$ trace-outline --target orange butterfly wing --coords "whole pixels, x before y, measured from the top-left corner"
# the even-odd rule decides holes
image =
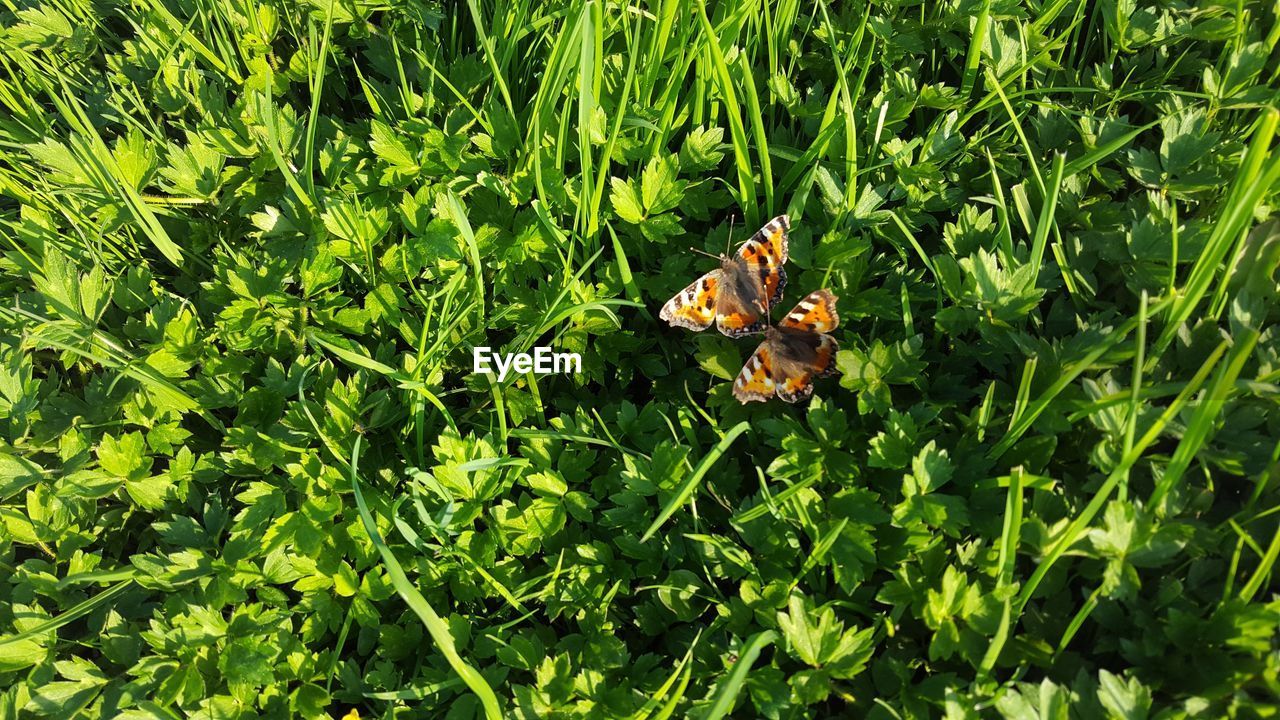
[[[774,358],[768,341],[760,344],[734,381],[733,394],[743,404],[754,401],[766,401],[773,397],[776,386],[773,378]]]
[[[758,276],[763,287],[769,306],[778,301],[786,284],[786,276],[784,266],[787,260],[789,246],[787,233],[790,226],[789,216],[781,215],[771,220],[767,223],[739,248],[736,257],[747,265],[749,272]]]
[[[678,326],[697,331],[703,330],[710,326],[716,318],[716,306],[717,292],[721,279],[721,270],[715,270],[704,275],[669,300],[660,311],[660,318],[674,326]]]
[[[839,319],[836,307],[837,299],[829,290],[821,289],[810,294],[800,301],[795,308],[782,319],[779,325],[788,335],[786,362],[779,363],[787,372],[774,374],[778,396],[786,402],[795,403],[808,398],[813,393],[813,380],[818,377],[834,374],[836,370],[835,359],[839,344],[827,333],[838,327]]]
[[[796,307],[779,322],[779,327],[787,327],[815,333],[826,333],[835,329],[838,325],[839,320],[836,308],[837,298],[829,290],[823,289],[810,294],[799,302]]]
[[[818,342],[812,358],[801,365],[799,370],[781,379],[776,391],[780,399],[790,403],[795,403],[808,398],[813,392],[813,378],[830,375],[836,372],[835,358],[838,351],[838,344],[831,336],[823,334],[817,336]]]
[[[767,327],[766,319],[762,319],[760,311],[741,304],[734,293],[726,293],[721,296],[721,302],[717,310],[716,324],[721,333],[729,337],[738,337],[748,334],[763,332]]]
[[[790,227],[789,215],[781,215],[770,220],[745,243],[738,251],[738,256],[750,263],[764,263],[759,257],[762,253],[772,259],[772,264],[783,265],[788,257],[788,240],[787,233]]]

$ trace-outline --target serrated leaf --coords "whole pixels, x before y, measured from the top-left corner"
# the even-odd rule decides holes
[[[146,443],[141,433],[133,432],[116,437],[110,434],[104,435],[98,447],[98,459],[102,468],[113,475],[130,480],[140,479],[151,469],[152,461],[146,454]]]
[[[610,179],[611,190],[610,197],[611,204],[618,217],[626,222],[633,224],[639,224],[644,220],[645,214],[639,197],[636,192],[634,185],[629,181],[628,182],[616,177]]]

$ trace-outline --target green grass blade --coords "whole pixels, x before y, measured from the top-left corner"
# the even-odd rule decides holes
[[[672,716],[683,698],[692,677],[692,665],[686,665],[683,672],[680,677],[679,683],[672,694],[654,716],[654,720],[666,720]]]
[[[828,121],[828,115],[839,105],[845,138],[845,193],[843,213],[851,213],[856,206],[858,190],[857,152],[858,144],[855,107],[871,64],[866,62],[859,73],[856,92],[850,89],[846,72],[836,72],[837,92],[833,93],[824,117],[824,122]],[[838,33],[831,22],[825,1],[819,2],[818,7],[822,16],[828,46],[835,67],[847,67],[860,52],[863,35],[869,16],[871,4],[866,5],[859,24],[850,44],[848,61],[841,62],[835,40]]]
[[[69,86],[64,75],[54,75],[62,93],[57,92],[45,75],[28,63],[22,62],[22,67],[45,89],[45,94],[58,110],[60,115],[74,130],[69,139],[72,151],[84,170],[104,193],[117,196],[131,215],[144,235],[166,259],[176,267],[182,267],[184,257],[180,248],[172,240],[152,209],[128,179],[96,127],[86,114],[81,100]]]
[[[1182,289],[1170,311],[1168,323],[1157,341],[1152,363],[1158,358],[1173,340],[1181,324],[1187,321],[1208,290],[1214,278],[1221,269],[1222,262],[1233,243],[1244,232],[1264,194],[1280,177],[1280,154],[1271,153],[1270,147],[1280,121],[1280,111],[1272,108],[1265,111],[1259,121],[1248,150],[1240,166],[1222,212],[1204,248],[1192,269],[1186,284]]]
[[[659,75],[668,67],[665,62],[668,41],[672,36],[672,30],[675,19],[682,3],[678,0],[660,0],[660,6],[657,14],[657,24],[653,33],[647,58],[646,72],[642,82],[644,93],[641,97],[646,105],[652,100],[652,90],[656,86]]]
[[[225,76],[235,85],[240,85],[244,82],[238,72],[191,33],[190,28],[191,23],[184,24],[172,14],[166,5],[158,0],[143,0],[148,12],[165,24],[168,30],[178,37],[178,41],[188,47],[199,57],[206,62],[219,73]],[[255,13],[249,11],[248,15],[256,20]],[[193,15],[192,22],[198,16]]]
[[[467,0],[467,6],[474,24],[474,29],[484,51],[484,56],[492,74],[492,78],[496,84],[506,108],[512,118],[518,117],[504,74],[498,65],[496,56],[491,39],[485,29],[487,25],[475,0]]]
[[[591,129],[598,106],[597,99],[603,71],[602,66],[603,60],[597,50],[597,46],[601,39],[601,32],[597,28],[597,17],[600,7],[592,0],[587,0],[582,6],[581,14],[582,32],[580,36],[578,67],[578,111],[577,115],[578,143],[581,183],[584,192],[594,192]],[[598,228],[598,217],[589,203],[579,205],[580,226],[588,238],[594,237]],[[606,174],[603,168],[608,166],[602,164],[601,175]],[[593,195],[591,201],[596,202]],[[609,162],[606,156],[604,162]]]
[[[599,231],[600,208],[603,201],[606,182],[610,174],[610,164],[614,149],[621,135],[623,120],[627,116],[625,111],[629,103],[636,73],[636,60],[640,54],[636,53],[630,57],[625,78],[622,83],[622,92],[617,104],[610,132],[600,155],[600,168],[590,200],[587,218],[587,237],[593,240]],[[625,265],[625,255],[618,252],[617,238],[614,234],[615,255],[621,259],[620,264]],[[638,292],[630,298],[639,302]],[[597,66],[603,62],[597,57]],[[626,277],[630,279],[630,273],[628,269]]]
[[[1013,576],[1016,560],[1016,553],[1023,521],[1023,470],[1018,466],[1010,475],[1003,525],[999,546],[998,575],[996,584],[997,592],[1006,593],[998,626],[979,665],[978,670],[980,676],[987,676],[994,667],[1008,639],[1012,621],[1012,602]]]
[[[358,477],[359,452],[362,438],[357,435],[351,454],[351,486],[364,527],[381,558],[396,591],[423,623],[434,643],[454,670],[478,698],[488,720],[498,720],[503,717],[496,695],[486,679],[459,655],[448,625],[407,577],[391,549],[384,542],[363,496]]]
[[[1260,589],[1273,568],[1280,553],[1280,526],[1277,526],[1267,550],[1260,560],[1259,564],[1250,579],[1240,591],[1239,598],[1245,602],[1250,602]]]
[[[1087,619],[1097,607],[1101,586],[1090,593],[1090,596],[1068,624],[1059,641],[1056,651],[1059,655],[1064,650],[1081,628]]]
[[[969,97],[972,93],[981,61],[982,48],[985,43],[990,20],[991,0],[984,0],[978,15],[974,21],[974,27],[966,56],[965,69],[962,84],[961,93],[962,97]]]
[[[739,70],[745,94],[748,116],[751,121],[752,135],[755,142],[765,200],[766,217],[773,217],[775,210],[773,174],[769,150],[768,131],[765,125],[765,115],[762,109],[748,59],[745,54],[739,54],[738,59]]]
[[[701,480],[719,458],[732,444],[736,438],[749,429],[750,423],[743,421],[731,428],[719,442],[706,454],[676,492],[667,502],[658,515],[642,536],[641,542],[647,542],[667,519],[692,496]]]
[[[995,202],[995,207],[999,223],[998,236],[999,247],[1003,264],[1007,267],[1015,267],[1015,258],[1009,213],[1002,186],[994,159],[989,148],[984,148],[990,169]]]
[[[931,275],[937,278],[937,273],[931,259],[914,235],[907,226],[894,211],[888,211],[890,217],[919,257],[924,266],[929,269]]]
[[[743,209],[745,222],[752,227],[760,224],[760,214],[755,202],[756,194],[753,163],[750,156],[745,128],[733,81],[720,47],[720,41],[707,16],[704,0],[698,0],[698,17],[706,39],[705,50],[710,58],[713,72],[725,107],[731,135],[738,181],[739,203]]]
[[[1141,134],[1158,125],[1162,121],[1156,120],[1122,134],[1097,147],[1082,155],[1066,165],[1063,172],[1063,179],[1069,179],[1077,174],[1088,170],[1129,144]]]
[[[1158,481],[1148,501],[1148,507],[1159,509],[1168,494],[1190,466],[1212,434],[1215,422],[1222,411],[1228,395],[1248,360],[1259,338],[1259,332],[1251,328],[1245,331],[1245,337],[1236,339],[1224,363],[1190,419],[1179,443],[1164,472]]]
[[[772,510],[771,505],[778,508],[788,499],[819,480],[818,476],[809,476],[789,486],[775,495],[755,505],[748,509],[733,516],[732,522],[739,525],[750,522],[767,514]]]
[[[1038,191],[1043,195],[1045,191],[1045,186],[1034,151],[1026,134],[1018,114],[1013,107],[1001,83],[989,68],[986,73],[988,84],[999,99],[1006,111],[1024,152],[1027,164],[1030,170]]]
[[[375,360],[368,356],[340,346],[326,340],[311,331],[306,337],[309,341],[332,353],[353,366],[369,370],[388,377],[400,377],[401,375],[396,369]]]
[[[1043,263],[1044,253],[1050,229],[1054,224],[1054,218],[1064,170],[1064,153],[1055,153],[1051,181],[1036,225],[1031,252],[1030,263],[1033,275],[1031,285],[1035,286],[1038,275]]]
[[[130,579],[119,583],[76,604],[55,617],[50,618],[22,632],[11,635],[0,637],[0,648],[34,638],[67,625],[86,616],[98,608],[107,604],[133,586],[134,581]]]
[[[310,194],[303,188],[291,164],[284,156],[284,152],[280,142],[279,132],[275,116],[275,103],[270,94],[266,93],[258,93],[257,98],[265,117],[267,148],[270,154],[286,183],[297,199],[307,210],[314,213],[317,209],[314,201]]]
[[[692,675],[692,667],[689,662],[701,636],[701,632],[696,637],[685,654],[678,662],[672,673],[664,682],[649,698],[643,706],[632,715],[629,720],[648,720],[650,714],[658,710],[655,720],[661,720],[670,716],[681,699]],[[665,703],[661,702],[668,692],[672,693]],[[676,690],[671,691],[674,685]],[[657,707],[661,704],[662,708]]]
[[[1048,572],[1064,553],[1082,537],[1089,524],[1102,508],[1116,487],[1127,478],[1129,470],[1151,443],[1155,441],[1168,424],[1199,389],[1210,371],[1218,362],[1226,348],[1225,342],[1217,347],[1203,366],[1130,451],[1112,471],[1084,509],[1057,538],[1021,591],[1015,609],[1015,614],[1020,614]]]
[[[767,630],[750,637],[726,678],[717,684],[717,691],[713,702],[701,720],[719,720],[724,717],[732,710],[738,696],[742,690],[751,667],[758,658],[763,649],[775,641],[777,634],[772,630]]]
[[[835,542],[840,538],[842,533],[849,522],[849,518],[841,518],[827,533],[814,544],[812,549],[790,584],[790,589],[794,590],[809,572],[820,563]]]
[[[323,94],[324,81],[330,52],[329,47],[333,23],[333,12],[335,0],[329,0],[319,47],[315,57],[309,58],[308,66],[310,74],[309,87],[312,99],[307,117],[303,158],[304,167],[302,172],[309,194],[315,196],[314,170],[316,157],[315,150],[315,143],[317,128],[317,122],[320,117],[320,104]]]
[[[485,295],[483,273],[477,242],[465,209],[457,196],[451,190],[447,192],[447,198],[453,221],[463,238],[468,254],[468,259],[472,267],[476,298],[476,306],[480,321],[483,322],[486,314],[485,309]]]
[[[1028,405],[1026,409],[1011,426],[1003,438],[993,448],[987,455],[993,459],[1000,457],[1027,431],[1039,416],[1060,393],[1095,362],[1137,328],[1140,323],[1139,317],[1129,319],[1096,343],[1085,356],[1064,368],[1051,385],[1042,395]],[[1168,298],[1157,301],[1150,309],[1151,314],[1160,312],[1169,302]]]

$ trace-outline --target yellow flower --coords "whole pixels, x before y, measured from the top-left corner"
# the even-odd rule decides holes
[[[344,716],[343,716],[342,720],[361,720],[357,710],[353,708]]]

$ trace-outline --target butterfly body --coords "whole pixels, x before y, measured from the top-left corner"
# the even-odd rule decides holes
[[[813,392],[813,379],[836,373],[835,356],[839,349],[836,340],[826,333],[837,328],[836,297],[826,290],[819,290],[805,297],[777,326],[766,328],[764,340],[744,366],[733,386],[733,393],[740,402],[766,401],[776,395],[784,401],[793,403],[808,398]]]
[[[705,329],[714,322],[722,334],[732,337],[761,332],[768,326],[768,308],[780,298],[787,281],[783,267],[788,255],[787,232],[790,220],[785,214],[770,221],[731,256],[720,255],[720,267],[704,275],[669,300],[662,308],[659,317],[673,325],[697,331]]]

